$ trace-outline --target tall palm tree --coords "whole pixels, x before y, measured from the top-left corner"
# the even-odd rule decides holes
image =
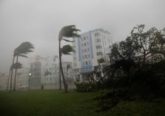
[[[62,49],[61,46],[61,41],[63,40],[67,42],[73,42],[73,41],[66,39],[68,38],[79,37],[79,34],[76,33],[79,31],[81,31],[74,26],[76,25],[67,25],[69,26],[64,26],[59,33],[59,70],[63,80],[63,84],[64,86],[65,92],[68,92],[68,87],[65,79],[63,70],[62,65],[62,53],[66,53],[67,55],[71,50],[72,52],[71,47],[68,47],[68,45],[63,47]],[[66,49],[70,50],[67,52]],[[59,78],[61,78],[60,76]]]
[[[14,92],[16,88],[16,83],[17,69],[20,68],[18,65],[16,67],[12,67],[15,65],[13,64],[19,64],[18,59],[18,57],[27,57],[27,55],[30,51],[31,53],[33,48],[34,48],[32,44],[29,42],[24,42],[20,44],[14,51],[13,56],[13,60],[11,68],[10,77],[10,90],[12,90],[12,82],[13,78],[12,80],[13,73],[13,69],[15,69],[14,84]],[[16,59],[16,63],[14,63],[15,61],[15,57]]]

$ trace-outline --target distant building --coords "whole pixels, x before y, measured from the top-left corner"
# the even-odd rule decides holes
[[[32,63],[31,64],[30,70],[29,74],[30,72],[29,83],[29,88],[32,89],[41,89],[41,62],[40,61],[36,61]]]
[[[43,61],[41,62],[43,62],[42,71],[42,84],[44,89],[58,89],[59,87],[59,73],[58,62],[56,62],[57,58],[55,59],[52,57],[48,57]]]
[[[59,76],[59,67],[58,62],[56,63],[54,63],[50,60],[46,60],[50,62],[45,63],[47,64],[45,66],[44,64],[42,78],[42,83],[44,87],[44,89],[59,89],[60,84],[58,83],[60,83]],[[74,89],[74,83],[72,63],[70,62],[64,62],[62,63],[63,67],[64,75],[65,75],[67,84],[68,84],[68,88],[72,89],[73,87]],[[63,83],[61,78],[61,84],[63,88]]]
[[[110,52],[110,48],[109,48],[112,43],[111,36],[109,32],[102,29],[97,29],[81,34],[80,38],[75,38],[75,41],[73,45],[75,49],[75,51],[73,57],[73,66],[75,73],[77,79],[79,80],[83,80],[87,76],[93,72],[99,65],[98,61],[99,59],[103,59],[104,61],[104,63],[109,63],[109,57],[108,53]]]
[[[25,67],[21,69],[18,70],[17,77],[17,83],[16,86],[18,91],[18,89],[20,90],[37,89],[59,89],[59,65],[58,58],[57,56],[55,60],[53,57],[42,57],[38,56],[34,58],[34,62],[31,63],[29,68]],[[74,83],[74,78],[73,67],[71,62],[64,62],[62,63],[65,77],[68,84],[68,88],[70,89],[75,88]],[[63,82],[61,78],[61,83],[63,89]]]
[[[29,67],[24,67],[20,69],[19,69],[17,73],[17,80],[16,85],[16,89],[23,90],[27,90],[29,87],[29,71],[30,71]]]
[[[0,73],[0,90],[7,90],[8,78],[8,76],[4,73]]]
[[[68,88],[71,89],[75,88],[74,81],[75,83],[74,73],[73,68],[73,64],[70,62],[64,62],[62,63],[65,79],[66,77],[66,81],[68,85]],[[62,84],[63,86],[63,83]]]

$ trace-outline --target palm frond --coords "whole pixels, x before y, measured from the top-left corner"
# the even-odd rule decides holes
[[[25,58],[26,58],[29,57],[23,54],[18,55]]]
[[[65,39],[61,39],[67,42],[73,42],[75,41]]]
[[[14,51],[14,55],[17,56],[21,56],[23,54],[24,55],[30,52],[33,52],[32,48],[33,50],[34,48],[34,46],[29,42],[24,42],[20,44]]]
[[[22,64],[18,62],[19,63],[15,63],[9,68],[12,69],[18,69],[22,68]]]
[[[74,37],[79,37],[80,35],[76,32],[81,31],[74,26],[76,25],[67,25],[69,26],[65,26],[61,29],[60,34],[61,37],[69,37],[67,38]]]
[[[61,49],[61,52],[66,55],[70,55],[71,52],[74,52],[74,50],[72,46],[68,45],[64,45]]]

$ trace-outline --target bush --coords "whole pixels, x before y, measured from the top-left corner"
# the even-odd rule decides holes
[[[98,83],[92,82],[75,82],[76,88],[77,91],[80,92],[89,92],[96,91],[98,89],[97,84]]]

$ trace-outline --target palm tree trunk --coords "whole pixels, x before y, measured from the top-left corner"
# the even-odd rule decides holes
[[[62,88],[61,79],[61,77],[60,64],[60,59],[59,62],[59,90],[63,89]],[[61,53],[60,52],[60,46],[59,49],[59,57]],[[60,56],[59,59],[61,58]],[[60,43],[59,42],[59,44],[60,44]]]
[[[61,39],[59,39],[59,71],[62,77],[63,81],[64,88],[66,93],[68,92],[68,88],[66,82],[64,75],[63,69],[62,66],[62,59],[61,46]]]
[[[13,67],[12,66],[14,65],[15,57],[13,54],[13,59],[12,64],[10,68],[11,69],[10,76],[10,91],[12,91],[13,81],[13,77],[12,79],[13,73]]]
[[[15,70],[14,83],[14,89],[12,90],[16,91],[16,80],[17,72],[17,68],[16,66]],[[18,63],[18,55],[16,58],[16,63]]]
[[[61,90],[62,89],[61,84],[61,73],[59,68],[59,90]],[[60,63],[59,62],[59,64],[60,64]]]
[[[11,73],[11,69],[10,67],[9,72],[7,83],[7,89],[6,87],[7,91],[11,89],[9,88],[10,86],[10,77]]]

